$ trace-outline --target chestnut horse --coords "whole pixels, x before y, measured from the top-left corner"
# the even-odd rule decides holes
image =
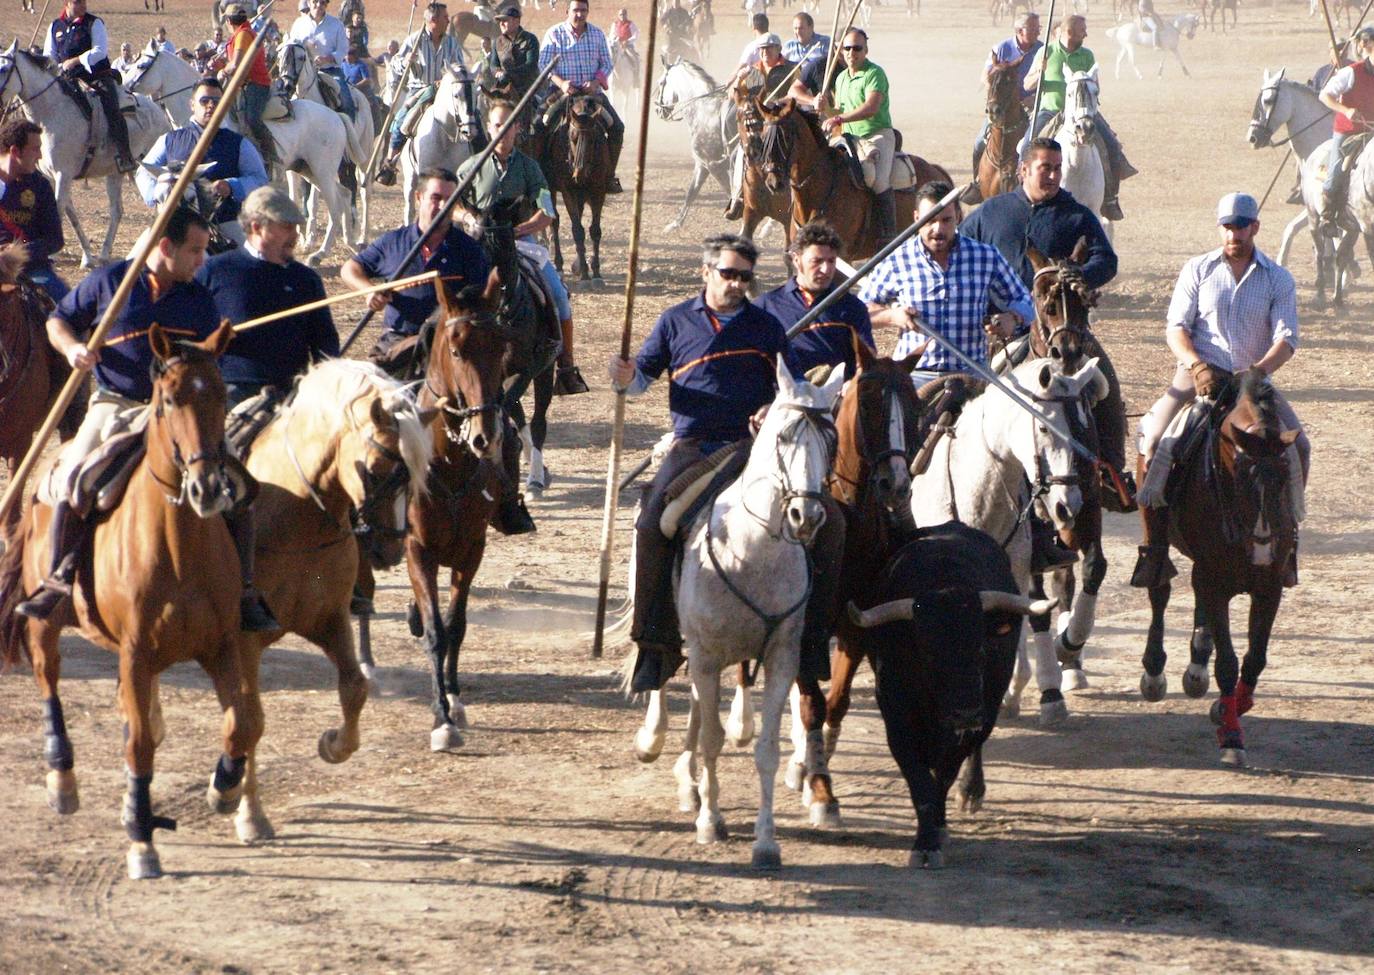
[[[202,343],[173,342],[156,323],[147,335],[154,354],[153,392],[143,439],[145,450],[118,505],[94,526],[81,557],[71,603],[45,621],[26,619],[16,612],[17,603],[40,584],[48,565],[49,508],[37,499],[0,565],[0,652],[8,665],[28,653],[44,703],[48,803],[60,815],[79,808],[72,750],[57,689],[60,670],[59,635],[64,626],[76,625],[84,637],[119,654],[118,698],[126,723],[128,786],[122,818],[131,841],[126,860],[133,880],[161,876],[160,860],[153,843],[153,829],[174,827],[174,821],[153,815],[150,787],[160,731],[156,717],[157,675],[175,663],[196,659],[211,678],[224,713],[222,754],[208,794],[212,805],[240,790],[246,759],[261,734],[262,716],[256,671],[242,668],[235,644],[240,625],[240,566],[222,514],[241,501],[250,487],[223,448],[227,395],[215,360],[234,337],[227,322]]]
[[[785,187],[779,191],[770,190],[764,175],[763,129],[764,123],[759,96],[752,93],[746,79],[740,79],[731,91],[731,97],[735,105],[740,150],[743,155],[743,184],[741,188],[744,210],[741,235],[752,240],[755,230],[764,219],[770,217],[782,225],[789,244],[794,228],[790,218],[792,204],[790,188]]]
[[[815,116],[798,108],[794,100],[789,98],[776,105],[760,106],[763,117],[763,169],[767,188],[780,193],[790,185],[792,197],[791,221],[796,227],[815,219],[828,219],[845,242],[847,258],[862,261],[878,251],[875,221],[871,217],[875,207],[874,195],[854,174],[855,167],[843,149],[829,145]],[[914,222],[915,190],[896,191],[897,232]],[[916,169],[915,186],[937,179],[953,183],[945,169],[912,155]]]
[[[1221,695],[1212,710],[1223,765],[1245,765],[1244,740],[1239,718],[1253,707],[1255,687],[1266,662],[1269,638],[1280,604],[1286,576],[1296,565],[1299,499],[1293,497],[1296,431],[1281,429],[1272,382],[1254,367],[1229,384],[1234,403],[1218,423],[1213,423],[1206,441],[1169,476],[1169,542],[1193,561],[1191,583],[1195,600],[1194,628],[1183,686],[1189,697],[1202,697],[1208,689],[1207,663],[1215,646],[1214,674]],[[1172,590],[1168,580],[1149,589],[1151,620],[1143,659],[1142,693],[1148,701],[1162,699],[1164,688],[1164,613]],[[1242,592],[1251,596],[1248,631],[1249,646],[1239,667],[1230,632],[1229,603]],[[1224,392],[1213,409],[1221,410],[1230,397]]]
[[[314,366],[301,380],[276,417],[254,438],[245,463],[262,488],[254,506],[257,530],[255,580],[285,631],[300,635],[322,649],[336,668],[344,724],[321,734],[318,751],[322,759],[333,764],[347,760],[360,746],[358,720],[368,694],[355,652],[348,607],[361,549],[373,568],[392,567],[402,559],[408,484],[422,490],[433,447],[426,427],[434,416],[420,414],[404,386],[370,363],[335,358]],[[235,830],[244,843],[272,838],[273,831],[258,798],[254,748],[250,751]],[[246,672],[257,673],[262,653],[283,634],[240,632],[236,645]],[[227,801],[218,811],[232,811]]]
[[[1029,124],[1029,116],[1023,104],[1018,70],[1022,59],[995,65],[989,74],[986,107],[989,128],[986,145],[978,165],[976,177],[980,199],[985,200],[1015,189],[1018,185],[1019,152],[1017,147]]]
[[[578,257],[571,272],[581,279],[600,283],[601,215],[610,181],[615,175],[610,166],[609,144],[603,116],[605,110],[595,98],[583,95],[568,97],[564,111],[564,122],[531,139],[531,155],[540,163],[551,192],[562,195]],[[559,219],[555,209],[552,236],[555,262],[560,274],[564,268],[559,236]],[[591,212],[590,225],[584,231],[583,210],[589,207]],[[586,242],[590,235],[592,255],[588,261]]]

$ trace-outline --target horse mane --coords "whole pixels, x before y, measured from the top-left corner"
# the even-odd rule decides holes
[[[702,67],[690,61],[683,60],[678,62],[674,65],[683,69],[697,79],[705,83],[711,91],[719,87],[712,76]]]
[[[1267,375],[1258,369],[1252,367],[1243,373],[1240,385],[1240,398],[1251,403],[1261,428],[1267,433],[1272,431],[1277,433],[1281,428],[1277,407],[1276,394],[1274,388]]]
[[[27,262],[29,254],[27,245],[22,241],[16,240],[0,247],[0,283],[11,285],[18,283],[19,276]]]
[[[426,482],[426,473],[433,456],[433,442],[405,385],[391,378],[377,366],[369,362],[337,358],[320,361],[304,374],[298,382],[293,402],[293,408],[317,410],[336,415],[361,397],[376,396],[392,409],[399,427],[401,453],[411,476],[411,483],[423,493]]]
[[[56,69],[53,61],[45,55],[21,48],[17,49],[16,53],[24,55],[33,63],[52,74],[56,74]]]

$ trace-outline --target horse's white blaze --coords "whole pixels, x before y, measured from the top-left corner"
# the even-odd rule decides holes
[[[893,496],[898,499],[908,498],[911,486],[910,475],[905,456],[906,444],[906,437],[904,416],[899,404],[894,401],[890,405],[889,410],[888,449],[894,453],[886,462],[890,467],[893,486]],[[890,392],[884,396],[893,396]]]

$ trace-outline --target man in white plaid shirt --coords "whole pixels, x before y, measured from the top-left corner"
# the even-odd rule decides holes
[[[1212,400],[1234,376],[1255,366],[1270,376],[1293,356],[1298,343],[1296,292],[1292,275],[1261,252],[1253,243],[1260,227],[1258,205],[1251,195],[1231,192],[1218,201],[1217,218],[1222,246],[1189,260],[1182,269],[1168,310],[1166,344],[1179,362],[1170,387],[1141,420],[1139,445],[1141,481],[1167,427],[1180,410],[1199,396]],[[1132,584],[1143,587],[1155,586],[1177,574],[1168,559],[1168,509],[1141,505],[1145,537]],[[1288,401],[1275,389],[1278,418],[1286,429],[1299,431],[1295,446],[1305,484],[1310,464],[1310,442]]]
[[[615,175],[624,140],[624,124],[614,109],[606,93],[612,66],[605,34],[598,28],[588,23],[588,0],[570,0],[567,21],[554,26],[545,34],[539,56],[539,67],[542,72],[557,54],[561,58],[549,78],[549,84],[561,93],[550,111],[538,118],[536,128],[554,128],[560,120],[566,98],[574,95],[585,94],[595,97],[611,121],[607,128],[612,176],[608,193],[622,193],[620,181]]]

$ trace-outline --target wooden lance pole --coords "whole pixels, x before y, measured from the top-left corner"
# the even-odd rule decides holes
[[[418,46],[411,51],[396,86],[391,103],[375,144],[364,175],[366,180],[371,180],[383,147],[387,143],[391,126],[405,96],[405,87],[413,68],[414,61],[418,53]]]
[[[1328,5],[1327,0],[1321,0],[1321,4],[1330,40],[1332,64],[1338,69],[1341,67],[1340,48],[1335,35],[1334,28]]]
[[[151,251],[160,241],[171,218],[196,176],[197,169],[246,79],[254,58],[263,42],[266,33],[259,33],[238,66],[224,92],[221,100],[185,163],[174,185],[159,210],[150,231],[141,239],[119,286],[86,344],[90,351],[98,350],[127,302]],[[14,474],[0,503],[0,524],[13,504],[21,497],[23,488],[46,442],[79,389],[85,377],[84,370],[73,370],[58,396],[22,462]]]
[[[411,287],[439,278],[440,273],[437,269],[398,280],[386,282],[320,299],[274,312],[260,317],[242,322],[234,326],[234,332],[238,333],[290,317],[306,313],[351,299],[367,296],[377,292]]]
[[[626,392],[617,389],[608,464],[601,541],[595,631],[591,654],[593,659],[602,658],[608,590],[612,561],[614,524],[618,503],[626,405]],[[641,230],[648,133],[650,121],[650,98],[640,97],[640,114],[628,263],[619,356],[628,360],[630,352]],[[650,0],[647,51],[655,51],[658,19],[658,0]],[[654,57],[645,57],[642,92],[652,92]]]
[[[831,97],[831,85],[838,67],[842,62],[842,53],[841,49],[843,35],[849,31],[864,0],[856,0],[843,32],[832,35],[830,55],[832,59],[828,62],[820,95],[822,102],[822,111],[824,111],[824,102]],[[838,25],[838,17],[842,0],[838,0],[836,12],[836,25]]]
[[[1054,18],[1057,0],[1051,0],[1046,29],[1046,40],[1042,45],[1040,53],[1040,64],[1030,126],[1026,141],[1028,146],[1040,134],[1035,130],[1038,123],[1038,117],[1042,100],[1045,70],[1047,62],[1049,47],[1053,40]],[[977,173],[973,173],[976,180]]]
[[[1372,8],[1374,8],[1374,0],[1370,0],[1366,4],[1350,35],[1352,38],[1359,32]]]

